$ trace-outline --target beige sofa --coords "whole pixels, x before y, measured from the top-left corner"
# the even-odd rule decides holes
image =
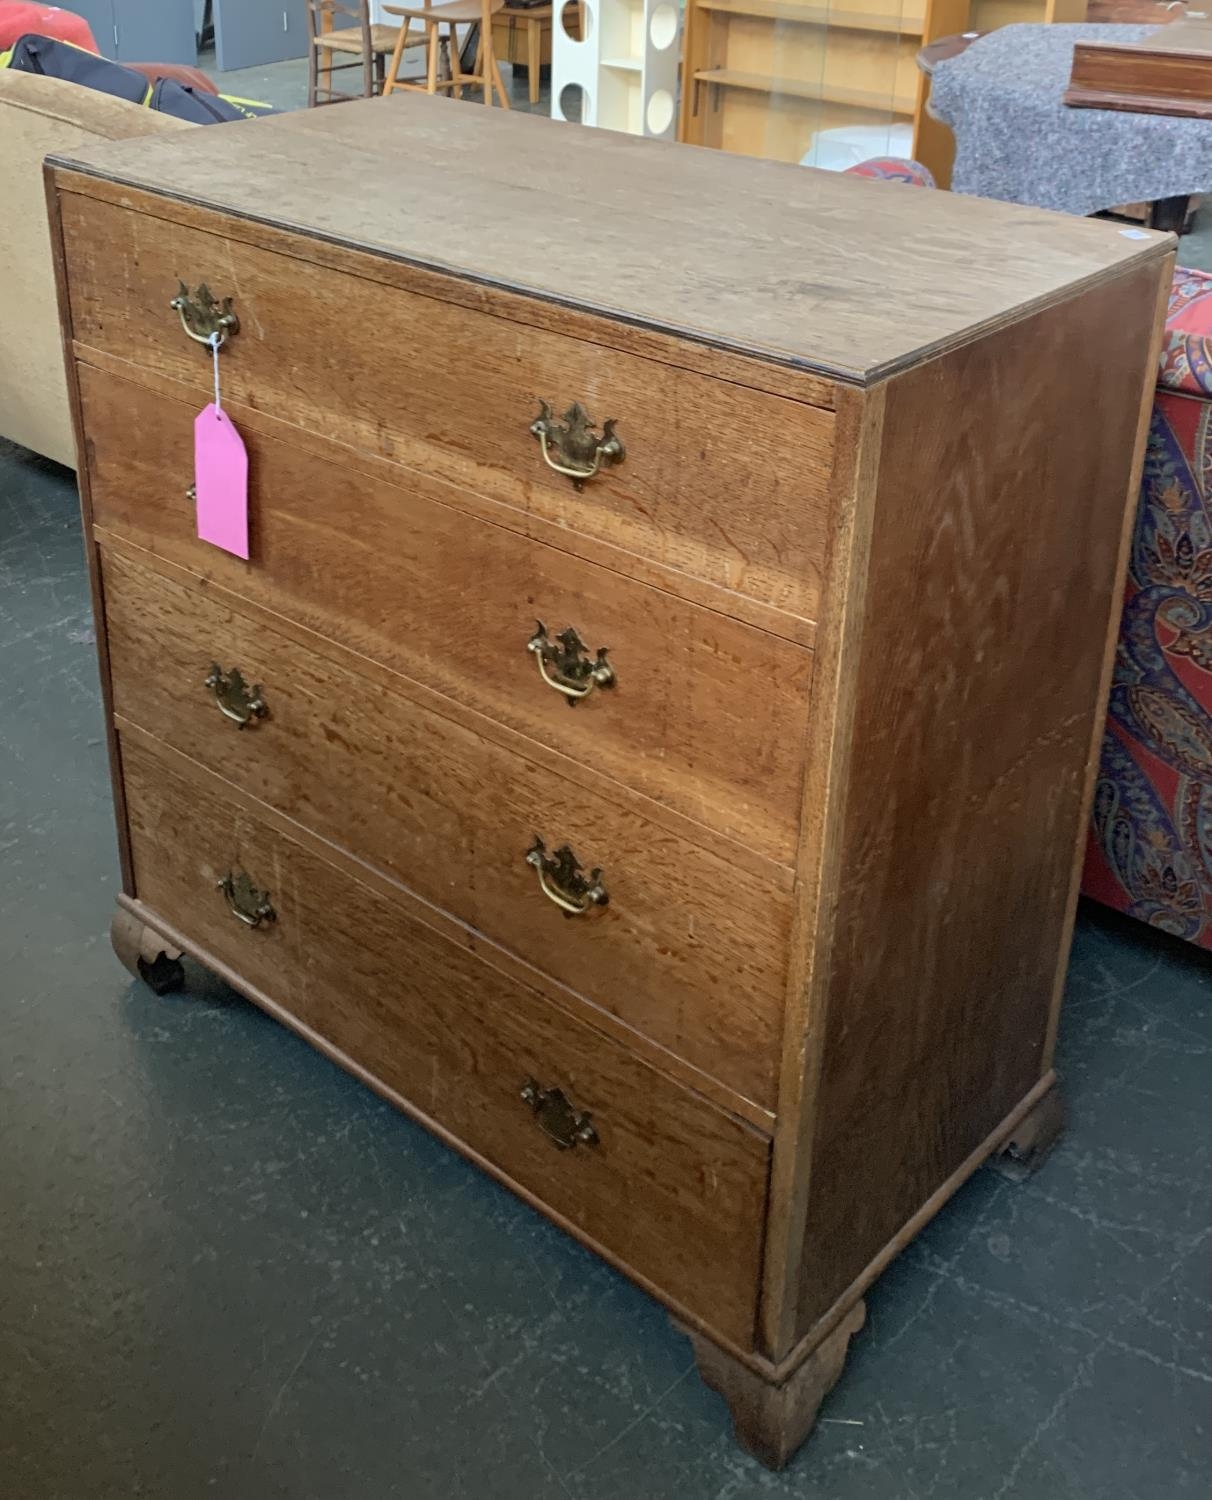
[[[7,201],[0,223],[0,264],[4,269],[4,317],[0,325],[0,435],[68,466],[75,466],[75,452],[68,407],[41,163],[47,155],[101,141],[196,127],[190,124],[61,80],[0,69],[0,179]]]

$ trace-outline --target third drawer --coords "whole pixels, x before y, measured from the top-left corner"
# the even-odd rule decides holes
[[[396,693],[379,690],[352,669],[230,609],[221,602],[104,548],[103,572],[115,712],[299,823],[383,870],[415,892],[762,1109],[774,1111],[790,918],[789,872],[772,864],[765,876],[665,830],[612,797],[608,786],[579,785]],[[582,867],[568,877],[555,863],[565,845]],[[542,887],[588,910],[568,917]],[[232,691],[232,669],[241,673],[247,692]],[[586,898],[585,886],[607,898],[604,905]]]

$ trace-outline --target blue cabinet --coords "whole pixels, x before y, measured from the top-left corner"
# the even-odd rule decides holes
[[[118,61],[148,61],[192,64],[196,62],[196,44],[193,0],[72,0],[71,9],[89,23],[102,54]]]
[[[74,0],[70,7],[73,12],[81,17],[89,24],[102,54],[110,58],[115,57],[115,28],[113,0]]]
[[[214,12],[217,66],[220,71],[250,67],[306,56],[308,45],[306,0],[215,0]]]

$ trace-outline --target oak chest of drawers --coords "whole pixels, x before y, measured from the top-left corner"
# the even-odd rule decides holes
[[[192,954],[617,1265],[671,1308],[753,1452],[777,1465],[802,1441],[861,1321],[864,1288],[985,1157],[1039,1152],[1058,1123],[1052,1051],[1157,330],[1172,258],[1170,237],[506,116],[445,101],[396,98],[110,147],[48,168],[124,872],[114,945],[131,970],[167,990]],[[213,333],[225,405],[250,453],[248,561],[198,540],[191,494],[194,416],[211,396]]]

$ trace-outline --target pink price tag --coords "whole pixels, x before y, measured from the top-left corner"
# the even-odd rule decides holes
[[[244,559],[249,559],[248,496],[248,460],[245,445],[226,412],[211,403],[200,413],[195,422],[195,475],[197,530],[199,538]]]

